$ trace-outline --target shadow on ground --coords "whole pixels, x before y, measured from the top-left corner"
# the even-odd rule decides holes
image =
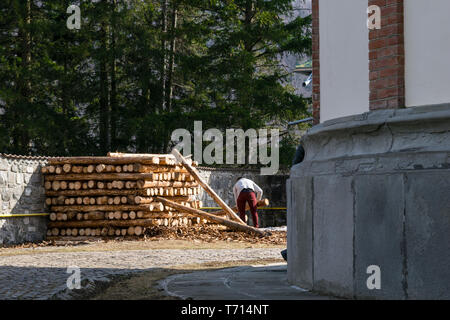
[[[135,300],[199,299],[238,300],[259,299],[282,300],[321,299],[328,297],[320,297],[311,293],[288,285],[286,277],[286,264],[280,264],[268,266],[249,266],[248,261],[237,267],[225,268],[227,263],[214,263],[189,267],[184,266],[169,268],[129,269],[107,268],[80,268],[81,289],[68,289],[67,284],[75,284],[76,273],[72,270],[64,268],[40,268],[9,266],[0,266],[0,300],[64,300],[68,299]]]

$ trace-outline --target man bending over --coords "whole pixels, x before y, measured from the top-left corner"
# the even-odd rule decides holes
[[[258,220],[257,207],[257,202],[262,199],[263,192],[261,188],[255,183],[251,180],[239,176],[233,188],[234,197],[238,208],[241,220],[245,221],[245,215],[246,203],[248,203],[251,211],[254,227],[259,228]]]

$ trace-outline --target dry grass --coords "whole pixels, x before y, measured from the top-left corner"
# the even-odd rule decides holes
[[[232,249],[255,248],[285,248],[286,244],[274,245],[274,244],[235,242],[220,241],[212,242],[205,242],[197,240],[192,241],[186,240],[160,240],[134,241],[100,241],[96,242],[66,243],[58,245],[44,246],[34,246],[30,245],[26,247],[0,248],[0,256],[24,255],[60,252],[87,252],[110,251],[144,250],[161,249],[185,249],[189,250],[202,249]]]

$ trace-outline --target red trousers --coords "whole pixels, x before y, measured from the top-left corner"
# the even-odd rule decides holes
[[[246,203],[248,203],[250,208],[254,225],[254,227],[258,228],[259,226],[258,222],[257,205],[257,201],[256,196],[254,192],[241,192],[238,197],[237,202],[240,217],[245,223],[245,215]]]

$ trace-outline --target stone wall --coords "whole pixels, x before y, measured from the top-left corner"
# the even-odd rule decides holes
[[[333,120],[314,127],[304,136],[305,160],[292,168],[287,185],[288,205],[288,279],[290,283],[322,293],[351,298],[400,299],[450,299],[450,210],[450,104],[398,110],[381,110],[355,116]],[[367,286],[369,266],[379,266],[382,286],[378,290]]]
[[[45,191],[43,187],[43,180],[40,171],[40,167],[45,164],[46,160],[42,158],[22,157],[0,155],[0,215],[17,215],[35,213],[45,213]],[[43,240],[46,232],[47,217],[37,216],[35,217],[0,217],[0,244],[10,244],[26,242],[37,242]]]

